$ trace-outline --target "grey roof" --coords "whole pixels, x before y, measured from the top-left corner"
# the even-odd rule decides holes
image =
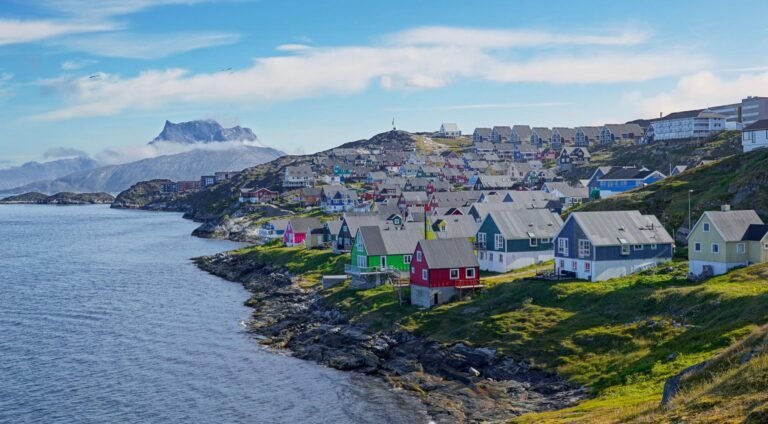
[[[547,208],[552,200],[557,200],[553,194],[544,192],[539,190],[534,190],[532,191],[508,191],[504,197],[505,204],[514,204],[521,208],[534,209]]]
[[[322,227],[321,221],[317,218],[291,218],[290,220],[292,228],[295,233],[303,233],[308,231],[314,228]]]
[[[525,142],[521,142],[518,149],[521,152],[534,153],[538,152],[538,150],[536,146],[530,143]]]
[[[578,127],[577,130],[578,132],[579,130],[588,138],[599,138],[601,127],[591,126],[584,126],[582,127]]]
[[[506,142],[502,142],[504,143],[499,143],[495,145],[496,151],[501,153],[502,152],[507,152],[507,153],[515,151],[515,147],[514,143]]]
[[[764,130],[768,129],[768,119],[763,119],[755,122],[746,127],[745,127],[743,131],[749,131]]]
[[[468,215],[444,215],[442,216],[435,216],[431,218],[434,230],[436,225],[437,227],[441,221],[445,223],[444,231],[435,231],[436,237],[442,239],[463,238],[467,238],[475,236],[478,226],[473,217]]]
[[[589,198],[589,192],[587,188],[581,185],[576,186],[572,186],[565,182],[548,182],[544,184],[544,185],[550,193],[557,191],[565,197],[574,198]]]
[[[441,127],[444,131],[449,132],[458,132],[459,130],[457,124],[453,123],[442,123]]]
[[[479,136],[487,138],[491,136],[491,132],[492,132],[491,128],[479,127],[474,130],[473,134],[478,134]]]
[[[530,126],[526,125],[515,125],[514,124],[513,129],[521,139],[529,139],[531,134],[531,130]]]
[[[340,230],[342,224],[342,220],[330,220],[332,221],[328,221],[324,224],[328,229],[331,234],[338,234]]]
[[[601,177],[600,176],[600,180],[616,180],[639,179],[643,179],[645,178],[654,172],[647,169],[648,168],[632,167],[616,167]]]
[[[423,232],[418,230],[423,225],[419,223],[406,224],[405,229],[397,229],[387,226],[383,227],[377,226],[363,226],[359,228],[368,255],[387,255],[410,254],[414,251],[419,240],[423,239]]]
[[[727,242],[741,241],[749,226],[753,224],[764,224],[754,210],[735,210],[733,211],[706,211],[704,214],[712,224],[724,240]]]
[[[611,133],[615,135],[632,134],[636,136],[640,136],[644,132],[638,124],[634,123],[628,124],[606,124],[604,127],[608,129]]]
[[[576,151],[579,150],[583,151],[583,157],[585,158],[589,158],[591,157],[590,153],[587,148],[583,147],[565,146],[562,151],[566,153],[566,154],[570,156],[572,154]]]
[[[466,206],[477,201],[481,192],[469,190],[471,191],[443,192],[435,192],[433,195],[439,206],[443,207],[450,206]]]
[[[424,257],[430,269],[444,269],[455,268],[478,267],[478,262],[473,252],[473,248],[470,242],[466,239],[441,239],[437,240],[422,240],[418,242],[421,247]]]
[[[406,203],[410,203],[427,204],[428,198],[426,192],[418,191],[414,191],[412,192],[402,192],[402,196]]]
[[[478,178],[482,185],[484,189],[493,188],[510,188],[515,185],[515,181],[511,177],[505,176],[492,176],[484,175]]]
[[[347,224],[350,234],[354,235],[360,227],[365,226],[378,226],[382,222],[382,218],[378,215],[350,215],[348,214],[343,217],[344,222]]]
[[[492,219],[506,239],[512,240],[536,238],[553,238],[559,231],[563,223],[559,215],[544,209],[527,209],[523,210],[491,210],[486,219]]]
[[[556,132],[563,138],[566,139],[575,139],[576,130],[574,128],[562,127],[557,127],[553,128],[553,133]]]
[[[274,229],[276,230],[280,230],[284,231],[287,227],[289,220],[290,219],[275,219],[267,221],[267,223],[271,224]]]
[[[548,128],[544,127],[534,127],[531,131],[535,132],[538,137],[544,139],[550,139],[552,135],[552,130]]]
[[[698,117],[703,118],[725,118],[725,116],[711,111],[707,109],[696,109],[698,110],[693,110],[677,112],[671,113],[664,117],[659,119],[654,119],[653,122],[668,120],[684,119],[689,118],[694,118]]]
[[[285,173],[287,177],[299,178],[300,177],[312,177],[315,175],[310,166],[287,166],[285,169]]]
[[[626,244],[634,245],[649,244],[673,244],[673,239],[654,215],[643,215],[637,210],[627,211],[575,212],[567,218],[575,220],[594,246],[612,246]]]
[[[493,126],[493,131],[502,136],[508,136],[511,134],[512,130],[509,126]]]

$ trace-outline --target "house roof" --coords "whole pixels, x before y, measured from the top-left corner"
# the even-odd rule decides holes
[[[672,238],[654,215],[643,215],[638,210],[626,211],[575,212],[568,219],[574,219],[594,246],[605,246],[647,244],[670,244],[674,242]]]
[[[633,134],[636,136],[642,135],[643,130],[638,124],[634,123],[629,123],[627,124],[606,124],[604,127],[608,129],[613,135]]]
[[[435,216],[431,218],[431,220],[436,237],[441,239],[464,238],[474,237],[478,227],[476,222],[472,216],[466,215],[445,215],[441,216]],[[443,230],[438,232],[434,227],[440,225],[441,223],[445,223]]]
[[[531,130],[536,133],[538,137],[545,139],[547,139],[551,138],[552,134],[552,130],[548,128],[544,127],[535,127]]]
[[[376,226],[363,226],[359,228],[368,255],[387,255],[410,254],[414,251],[417,244],[423,237],[422,231],[418,231],[422,224],[416,223],[406,224],[405,229],[397,229],[388,226],[384,227]]]
[[[412,203],[414,202],[418,203],[425,204],[428,200],[427,196],[425,192],[417,191],[411,192],[403,192],[402,195],[403,199],[408,203]]]
[[[706,118],[725,118],[725,116],[711,111],[707,109],[697,109],[695,110],[683,111],[671,113],[659,119],[655,119],[651,122],[656,122],[660,121],[693,118],[697,117]]]
[[[442,269],[457,268],[478,267],[478,261],[474,254],[472,245],[466,238],[458,238],[455,239],[420,240],[418,243],[421,247],[424,257],[430,269]]]
[[[449,132],[458,132],[459,130],[457,124],[453,123],[442,123],[441,127],[444,131]]]
[[[614,167],[608,172],[599,179],[602,180],[617,180],[638,179],[642,179],[654,172],[647,169],[648,168],[632,167]]]
[[[544,192],[539,190],[532,191],[509,191],[505,194],[504,199],[505,204],[513,204],[522,209],[536,209],[547,208],[553,200],[557,200],[553,194]]]
[[[484,175],[479,177],[480,182],[484,188],[510,188],[514,186],[515,182],[511,177],[505,176],[494,176]]]
[[[741,240],[748,241],[761,241],[765,237],[768,232],[768,225],[762,224],[750,224]]]
[[[746,127],[745,127],[743,131],[768,130],[768,119],[763,119],[755,122]]]
[[[754,210],[734,210],[732,211],[706,211],[703,216],[706,216],[724,240],[728,242],[740,241],[745,235],[749,226],[753,224],[763,225],[762,221]]]
[[[591,157],[590,153],[587,148],[582,147],[566,146],[564,147],[563,148],[563,152],[564,150],[566,154],[570,156],[574,151],[580,150],[584,153],[583,156],[585,158],[589,158]]]
[[[344,222],[346,222],[350,235],[354,235],[360,227],[365,226],[377,226],[383,221],[381,216],[377,215],[354,215],[346,214],[343,218]]]
[[[276,230],[280,230],[284,231],[287,227],[289,220],[290,219],[273,219],[275,220],[271,220],[267,221],[267,224],[271,224],[272,227]]]
[[[492,132],[491,128],[479,127],[475,129],[473,134],[476,134],[482,137],[490,137]]]
[[[553,238],[559,231],[563,223],[562,219],[556,214],[544,209],[527,209],[525,210],[491,210],[486,219],[492,219],[504,237],[512,240],[536,238]]]
[[[466,206],[477,201],[480,195],[479,191],[468,190],[470,191],[444,192],[435,192],[433,195],[438,204],[443,207],[450,206]]]
[[[543,185],[549,190],[550,194],[556,191],[560,193],[565,197],[576,198],[585,198],[589,197],[589,192],[587,188],[581,185],[576,186],[572,186],[565,182],[548,182]]]
[[[313,177],[314,173],[310,166],[287,166],[285,169],[286,176],[295,178],[304,177]]]
[[[576,131],[574,128],[562,127],[556,127],[554,128],[553,129],[553,133],[556,132],[563,138],[567,139],[571,139],[575,138]]]
[[[340,230],[342,224],[342,220],[332,220],[324,223],[324,224],[328,229],[331,234],[337,234]]]
[[[517,133],[520,138],[525,139],[529,138],[531,134],[531,130],[530,126],[526,125],[513,125],[513,130]]]
[[[512,130],[509,126],[493,126],[493,131],[502,136],[508,136],[511,134]]]
[[[578,127],[577,130],[578,132],[580,130],[586,137],[591,138],[599,138],[601,127],[593,126],[585,126],[581,127]]]
[[[290,221],[294,233],[303,233],[307,232],[313,228],[322,227],[322,222],[317,218],[306,217],[302,218],[291,218]]]

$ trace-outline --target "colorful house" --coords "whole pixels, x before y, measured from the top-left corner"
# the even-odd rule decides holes
[[[283,244],[288,247],[303,246],[312,229],[322,227],[320,220],[316,218],[293,218],[289,220],[283,235]]]
[[[465,239],[442,239],[440,240],[420,240],[411,256],[410,269],[410,287],[412,304],[423,307],[429,307],[447,302],[459,294],[461,289],[474,289],[480,287],[478,259],[474,256],[472,243]]]
[[[730,269],[741,266],[768,261],[768,228],[754,210],[746,210],[732,211],[728,206],[724,206],[721,211],[706,211],[699,219],[693,227],[688,239],[689,273],[695,276],[711,276],[724,274]]]
[[[643,215],[637,210],[631,211],[585,212],[574,212],[567,219],[555,238],[555,271],[557,275],[568,276],[591,281],[600,281],[632,274],[671,260],[673,256],[674,241],[654,215]]]
[[[351,286],[357,288],[367,288],[381,285],[394,275],[407,274],[409,270],[413,252],[418,241],[422,239],[421,223],[406,223],[403,227],[398,227],[385,225],[379,226],[362,226],[358,228],[351,254],[350,264],[345,267],[345,271],[352,276]]]
[[[505,272],[553,259],[554,254],[552,238],[559,232],[563,222],[560,216],[546,209],[502,210],[490,210],[480,224],[476,237],[478,261],[481,269],[496,272]]]

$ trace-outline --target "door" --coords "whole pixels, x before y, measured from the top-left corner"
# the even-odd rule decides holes
[[[386,263],[386,256],[381,256],[380,259],[380,266],[382,269],[386,268],[387,264]]]
[[[438,293],[434,293],[434,303],[432,304],[437,305],[439,304],[439,295]]]

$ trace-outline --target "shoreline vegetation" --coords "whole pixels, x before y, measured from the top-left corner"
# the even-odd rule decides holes
[[[31,204],[54,205],[81,205],[104,204],[110,204],[116,199],[108,193],[80,193],[62,192],[52,195],[48,195],[37,192],[30,192],[22,194],[6,197],[0,200],[0,204]]]
[[[506,274],[485,275],[486,292],[428,310],[400,304],[394,288],[385,286],[367,290],[350,290],[346,283],[326,289],[319,287],[322,274],[341,274],[347,255],[335,256],[328,251],[266,246],[252,246],[194,260],[201,269],[231,281],[241,282],[253,296],[245,304],[255,309],[249,330],[264,337],[262,344],[291,351],[295,356],[336,368],[380,377],[420,398],[437,422],[509,421],[520,422],[652,422],[691,418],[697,422],[723,422],[754,413],[754,400],[765,387],[755,383],[749,393],[707,400],[719,406],[706,414],[689,394],[712,382],[713,378],[684,376],[677,396],[667,408],[659,406],[667,381],[684,369],[708,361],[746,339],[753,338],[768,314],[768,264],[751,266],[698,284],[686,280],[686,263],[681,261],[630,276],[599,283],[576,281],[545,282],[531,279],[538,269],[533,267]],[[759,368],[763,359],[736,365]],[[736,372],[721,366],[719,372]]]

